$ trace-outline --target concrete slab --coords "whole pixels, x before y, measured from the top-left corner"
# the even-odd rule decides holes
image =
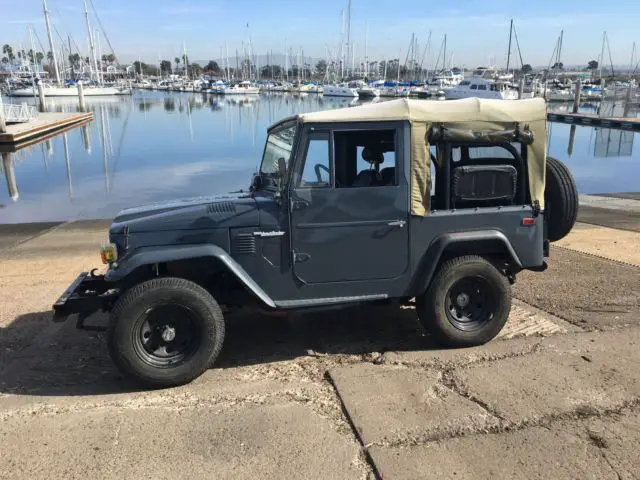
[[[631,412],[617,418],[614,422],[607,419],[594,419],[588,423],[588,432],[590,439],[601,447],[602,453],[611,465],[618,473],[620,479],[637,479],[640,472],[640,456],[637,448],[640,443],[640,412]]]
[[[640,201],[640,192],[621,192],[617,193],[608,193],[592,194],[592,196],[609,197],[614,198],[629,199],[636,200]]]
[[[624,198],[607,196],[579,195],[579,203],[580,205],[616,210],[620,210],[630,212],[640,213],[640,201],[632,198]]]
[[[483,429],[496,424],[496,419],[476,404],[458,395],[441,383],[441,373],[437,371],[421,371],[372,365],[364,363],[330,370],[330,376],[353,424],[365,445],[373,443],[390,443],[413,438],[432,438],[445,434],[457,432]]]
[[[42,223],[14,224],[4,224],[0,225],[0,250],[6,249],[40,234],[60,224],[60,222],[44,222]]]
[[[385,352],[383,358],[385,363],[437,368],[449,368],[505,358],[531,354],[541,347],[542,340],[539,336],[506,340],[495,340],[478,347],[449,349],[436,348],[412,351],[397,351]]]
[[[554,247],[561,247],[585,253],[599,256],[613,260],[632,264],[640,267],[640,232],[633,232],[598,226],[587,224],[579,223],[578,222],[566,238],[554,243]]]
[[[545,311],[549,312],[584,328],[604,328],[639,324],[640,318],[637,313],[640,308],[640,268],[624,265],[570,250],[551,247],[548,270],[543,273],[525,271],[518,275],[518,280],[513,288],[514,296]]]
[[[582,355],[567,353],[543,352],[533,355],[501,360],[488,365],[455,370],[454,377],[458,389],[479,400],[498,416],[516,425],[564,415],[588,413],[618,409],[640,398],[640,378],[637,374],[638,358],[626,359],[613,356],[610,352],[593,351]]]
[[[640,213],[632,212],[628,211],[616,210],[580,205],[578,215],[578,221],[580,222],[610,227],[611,228],[640,232]]]
[[[211,478],[230,479],[251,478],[360,479],[363,475],[357,464],[359,446],[355,440],[338,434],[331,424],[303,406],[288,404],[242,408],[219,412],[206,407],[179,411],[170,407],[120,410],[102,409],[69,414],[58,414],[44,417],[12,419],[4,422],[0,439],[0,476],[14,478],[48,479],[53,478],[159,478]]]
[[[519,431],[502,434],[476,435],[440,441],[412,447],[396,448],[372,447],[369,452],[381,477],[397,480],[422,479],[471,479],[475,480],[518,479],[522,480],[572,478],[600,480],[605,479],[615,480],[619,478],[597,447],[585,437],[583,429],[577,426],[563,425],[550,428],[534,427]]]

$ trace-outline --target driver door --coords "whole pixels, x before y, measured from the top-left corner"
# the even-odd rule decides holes
[[[349,187],[345,185],[336,185],[335,164],[344,160],[333,156],[333,131],[309,129],[303,137],[290,188],[291,241],[294,274],[302,282],[312,284],[373,280],[390,280],[402,276],[408,268],[409,262],[408,207],[408,185],[402,170],[403,150],[401,144],[401,135],[396,135],[396,150],[393,155],[396,171],[396,185],[368,187]]]

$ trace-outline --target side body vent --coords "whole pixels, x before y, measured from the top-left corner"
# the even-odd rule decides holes
[[[230,202],[218,202],[212,203],[207,205],[207,214],[211,215],[227,213],[234,213],[236,209],[234,203]]]
[[[234,254],[241,255],[252,255],[256,253],[256,247],[255,236],[252,234],[238,234],[235,238],[233,244],[232,250]]]

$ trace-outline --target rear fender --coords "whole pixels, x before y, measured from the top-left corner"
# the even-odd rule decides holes
[[[426,291],[442,260],[452,256],[475,254],[489,257],[498,255],[504,257],[515,269],[520,270],[522,266],[521,262],[509,240],[502,232],[495,230],[483,230],[481,231],[448,233],[438,237],[431,243],[418,265],[414,278],[409,289],[408,296],[421,295]]]
[[[125,279],[140,267],[170,262],[207,257],[218,259],[237,279],[244,286],[266,305],[272,308],[276,307],[275,302],[227,252],[219,246],[207,244],[200,245],[189,245],[154,247],[141,248],[124,257],[118,262],[116,267],[110,267],[105,276],[106,282],[119,282]]]

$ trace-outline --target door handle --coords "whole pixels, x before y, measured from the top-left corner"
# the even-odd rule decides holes
[[[396,220],[388,222],[388,226],[402,228],[405,226],[406,222],[407,221],[401,220]]]

